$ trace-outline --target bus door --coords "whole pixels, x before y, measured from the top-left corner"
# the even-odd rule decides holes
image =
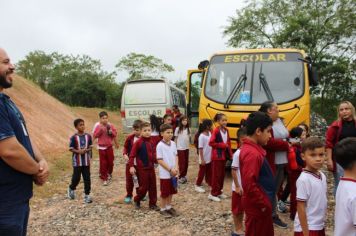
[[[186,97],[187,101],[187,115],[190,121],[192,136],[191,142],[195,141],[194,140],[193,136],[194,137],[198,129],[199,123],[199,109],[200,99],[202,84],[203,70],[190,70],[188,71],[187,80],[187,93]]]

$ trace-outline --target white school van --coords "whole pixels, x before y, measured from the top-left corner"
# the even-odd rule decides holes
[[[172,113],[171,109],[173,105],[178,105],[181,113],[186,114],[186,104],[185,93],[171,84],[167,81],[162,79],[143,79],[141,80],[135,80],[126,82],[123,91],[121,103],[121,114],[124,133],[128,133],[132,131],[132,125],[135,119],[141,119],[149,121],[149,117],[152,113],[158,117],[163,117],[167,113]]]

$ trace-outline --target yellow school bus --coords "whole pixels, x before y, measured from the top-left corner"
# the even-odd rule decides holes
[[[189,70],[187,77],[187,112],[189,116],[193,127],[195,127],[204,119],[213,119],[216,113],[224,113],[228,118],[228,127],[233,149],[237,149],[236,138],[236,133],[240,125],[242,119],[246,119],[251,112],[257,111],[262,103],[266,101],[274,101],[278,104],[281,116],[289,129],[296,126],[301,123],[310,124],[310,98],[309,87],[317,84],[317,80],[315,70],[311,65],[311,59],[306,55],[304,51],[295,49],[247,49],[217,53],[212,55],[209,61],[204,61],[200,63],[199,69]]]

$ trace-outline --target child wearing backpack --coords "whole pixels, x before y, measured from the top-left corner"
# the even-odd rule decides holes
[[[266,152],[263,147],[266,145],[271,137],[272,124],[272,120],[265,112],[255,112],[250,114],[245,124],[247,136],[244,140],[244,142],[240,149],[239,161],[242,187],[243,188],[242,203],[245,215],[245,236],[252,236],[261,235],[266,236],[273,236],[274,232],[272,214],[272,202],[275,196],[275,184],[273,172],[266,158]]]

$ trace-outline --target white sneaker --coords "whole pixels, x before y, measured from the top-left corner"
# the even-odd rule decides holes
[[[219,197],[214,196],[210,194],[208,195],[208,199],[216,202],[220,202],[221,201]]]
[[[219,197],[217,198],[223,199],[227,199],[227,196],[225,194],[221,194],[217,196]]]
[[[205,193],[205,189],[204,189],[200,186],[195,185],[195,191],[199,193]]]
[[[103,181],[103,186],[107,186],[108,184],[108,182],[107,181]]]

